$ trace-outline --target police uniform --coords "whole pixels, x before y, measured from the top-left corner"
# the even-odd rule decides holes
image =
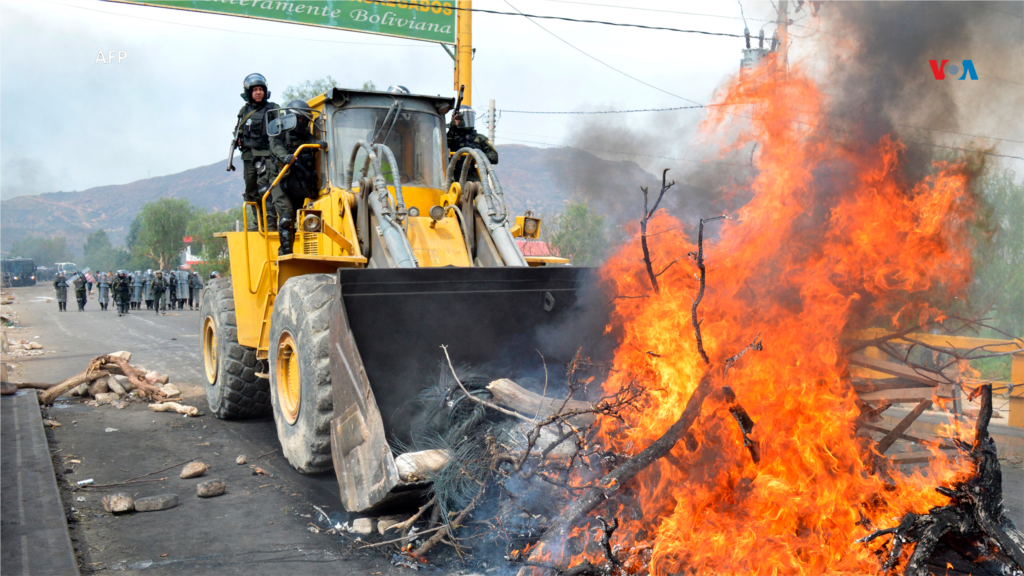
[[[463,127],[456,126],[454,116],[448,127],[447,142],[449,152],[453,153],[465,147],[473,148],[482,151],[492,165],[498,165],[499,156],[497,151],[486,136],[477,132],[473,126],[473,121],[468,117],[473,114],[472,109],[464,109],[459,112],[464,119]],[[455,168],[454,175],[456,181],[461,177],[461,173],[466,157],[460,157]],[[471,169],[467,179],[478,180],[477,171]]]
[[[108,309],[110,294],[110,284],[109,273],[102,273],[98,275],[98,298],[101,310],[106,311]]]
[[[296,209],[302,207],[307,198],[316,198],[319,190],[314,149],[305,149],[296,157],[285,175],[271,192],[274,206],[280,219],[280,242],[279,255],[292,254],[292,244],[294,240]],[[296,113],[300,118],[295,128],[269,138],[271,155],[276,163],[275,178],[277,172],[283,169],[288,160],[300,146],[307,144],[319,144],[318,140],[314,138],[309,129],[309,122],[312,111],[303,100],[293,100],[287,104],[288,113]]]
[[[193,301],[197,310],[200,306],[200,300],[203,287],[203,284],[199,275],[197,272],[193,272],[190,278],[189,283],[190,290],[189,291],[189,301],[190,309],[192,309]]]
[[[235,130],[240,141],[239,146],[243,163],[243,175],[245,183],[245,201],[259,203],[263,194],[260,190],[269,188],[272,169],[270,162],[269,137],[267,133],[267,124],[273,117],[273,111],[279,106],[269,101],[270,92],[263,77],[258,74],[252,74],[244,80],[242,97],[246,102],[238,114]],[[267,221],[268,229],[277,229],[277,219],[272,206],[268,200],[267,211]],[[263,86],[265,94],[261,102],[255,102],[252,98],[252,89],[257,86]],[[256,218],[261,218],[261,211],[257,210]],[[254,230],[255,226],[250,224],[249,229]]]
[[[67,299],[69,286],[63,274],[61,274],[54,280],[53,284],[56,294],[56,299],[59,306],[59,311],[67,311]]]
[[[115,279],[112,285],[113,296],[118,312],[119,316],[130,313],[128,311],[130,300],[130,293],[131,289],[130,282],[127,276],[123,271],[119,271],[118,275]]]
[[[166,292],[168,288],[167,284],[163,278],[162,272],[158,272],[153,284],[154,302],[155,313],[159,315],[162,310],[166,311],[166,307],[167,301],[166,296]]]
[[[86,282],[84,277],[80,272],[75,275],[73,280],[74,288],[79,311],[83,311],[87,302],[87,291]]]

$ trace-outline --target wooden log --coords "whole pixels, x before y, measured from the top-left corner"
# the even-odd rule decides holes
[[[509,409],[528,417],[543,420],[558,413],[577,411],[593,410],[594,406],[588,402],[561,398],[548,398],[532,392],[525,389],[509,379],[498,379],[487,385],[487,389],[491,392],[493,402],[498,405]],[[591,413],[578,415],[569,419],[574,425],[589,426],[593,424],[597,416]]]
[[[898,438],[906,441],[925,446],[932,445],[937,445],[943,449],[954,449],[953,445],[949,444],[949,439],[937,436],[931,436],[927,435],[915,436],[904,433],[900,433]],[[859,428],[881,433],[884,435],[888,434],[892,431],[886,428],[869,424],[863,424]]]
[[[930,386],[937,386],[941,384],[949,384],[950,380],[938,372],[911,368],[905,365],[878,359],[871,358],[863,354],[850,354],[848,360],[850,365],[866,368],[894,376],[921,383]]]
[[[149,404],[149,410],[156,412],[175,412],[196,418],[199,414],[199,410],[193,406],[185,406],[175,402],[163,402],[165,403]]]
[[[67,379],[48,389],[39,395],[39,403],[42,405],[49,405],[53,403],[55,399],[67,392],[80,385],[108,375],[108,372],[101,370],[92,371],[86,370],[86,371]]]
[[[922,413],[932,405],[930,398],[923,400],[909,413],[887,434],[876,443],[876,449],[879,454],[884,454],[892,445],[913,423]]]
[[[30,382],[16,382],[12,384],[16,385],[18,389],[30,389],[47,390],[57,385],[57,384],[46,383]]]
[[[937,458],[932,452],[925,450],[918,450],[920,451],[901,452],[886,456],[895,465],[902,465],[926,463]],[[949,455],[956,455],[956,449],[943,448],[942,452]]]
[[[450,459],[450,453],[446,450],[435,449],[437,450],[427,450],[402,454],[395,458],[395,462],[398,469],[400,479],[404,482],[413,482],[431,478],[447,464]]]

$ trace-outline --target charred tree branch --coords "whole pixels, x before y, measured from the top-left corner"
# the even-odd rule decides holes
[[[706,270],[704,262],[703,239],[704,224],[706,223],[722,219],[731,219],[727,216],[723,215],[707,219],[701,219],[699,224],[697,252],[689,252],[688,256],[694,256],[696,264],[700,272],[699,279],[699,290],[697,296],[693,301],[691,311],[692,323],[699,353],[706,365],[711,363],[704,349],[700,328],[701,323],[698,319],[697,312],[705,292],[706,278]],[[648,268],[650,271],[650,266],[648,263]]]
[[[658,284],[657,277],[666,271],[671,265],[666,266],[659,274],[654,273],[649,247],[647,241],[647,224],[658,208],[665,194],[676,182],[667,182],[667,173],[669,169],[665,169],[663,173],[661,190],[657,199],[653,207],[649,208],[648,187],[641,187],[644,199],[644,215],[641,219],[640,223],[641,235],[641,243],[646,269],[655,293],[660,293],[660,288]]]

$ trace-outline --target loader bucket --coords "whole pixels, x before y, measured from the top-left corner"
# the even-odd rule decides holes
[[[591,269],[566,267],[513,268],[465,268],[448,267],[407,269],[339,269],[339,295],[331,321],[331,371],[334,407],[332,426],[332,451],[343,502],[349,511],[363,511],[379,506],[415,485],[402,487],[388,441],[410,442],[410,421],[415,414],[417,394],[438,380],[440,370],[448,366],[441,346],[446,344],[453,364],[526,366],[543,365],[539,353],[543,353],[554,380],[562,378],[562,368],[576,350],[567,325],[578,311],[578,292],[587,282]]]

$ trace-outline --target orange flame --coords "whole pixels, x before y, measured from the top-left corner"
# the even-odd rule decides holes
[[[958,463],[942,457],[918,473],[893,472],[894,488],[873,473],[870,440],[853,434],[858,412],[840,337],[875,321],[916,322],[938,315],[937,308],[965,290],[971,277],[969,230],[975,211],[968,170],[962,165],[940,162],[919,182],[907,182],[899,169],[904,145],[889,135],[869,146],[855,146],[824,130],[824,95],[797,65],[779,77],[770,59],[764,67],[730,81],[719,101],[753,103],[752,108],[716,107],[702,126],[706,134],[728,134],[721,148],[735,151],[756,142],[756,174],[750,188],[752,199],[718,229],[717,238],[706,240],[707,290],[700,312],[704,345],[713,362],[729,358],[761,332],[765,351],[747,353],[727,381],[756,425],[753,436],[760,446],[761,462],[754,464],[724,403],[709,399],[692,430],[700,447],[690,454],[681,443],[673,451],[675,463],[661,460],[624,487],[613,506],[636,506],[642,510],[625,518],[613,541],[620,545],[649,540],[654,545],[649,567],[652,574],[818,574],[875,572],[879,565],[871,548],[853,542],[873,528],[891,526],[907,511],[923,512],[949,501],[932,489],[962,472]],[[661,436],[677,419],[705,369],[696,349],[689,309],[697,289],[696,266],[677,264],[659,278],[660,294],[651,292],[637,235],[601,269],[604,278],[621,298],[615,299],[610,329],[621,336],[613,371],[603,390],[610,394],[637,380],[651,391],[640,411],[627,416],[625,425],[610,418],[600,420],[599,442],[624,453],[635,453]],[[674,218],[659,214],[649,225],[650,252],[663,263],[696,249]]]

